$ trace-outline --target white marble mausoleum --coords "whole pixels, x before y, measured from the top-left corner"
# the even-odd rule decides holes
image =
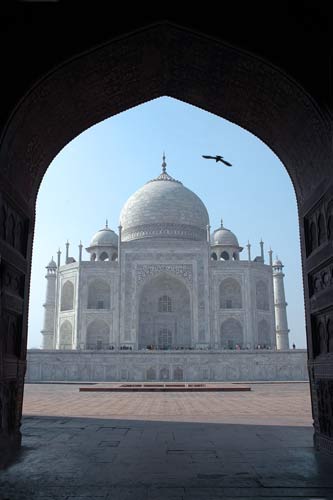
[[[46,268],[47,287],[43,331],[43,350],[146,350],[237,350],[262,348],[284,350],[289,349],[287,316],[283,279],[283,266],[280,260],[272,261],[272,251],[268,252],[268,262],[265,264],[263,242],[260,242],[260,255],[252,259],[250,243],[245,255],[236,235],[223,225],[211,231],[207,209],[198,196],[167,173],[165,159],[163,157],[162,172],[158,177],[147,182],[127,200],[120,213],[120,224],[117,232],[106,226],[95,234],[86,250],[90,258],[84,259],[81,243],[77,260],[70,256],[69,242],[66,246],[66,256],[63,264],[59,250],[57,263],[52,259]]]

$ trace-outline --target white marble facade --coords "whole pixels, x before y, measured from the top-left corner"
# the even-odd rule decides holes
[[[60,251],[57,263],[52,260],[47,267],[47,285],[43,331],[43,349],[84,350],[121,350],[253,349],[259,347],[289,349],[288,330],[283,283],[282,262],[273,262],[270,251],[268,264],[264,264],[264,254],[262,241],[260,256],[251,259],[251,247],[247,244],[247,256],[241,259],[242,248],[234,234],[222,225],[211,234],[208,212],[199,197],[169,175],[163,158],[162,173],[131,196],[121,211],[118,234],[106,226],[95,234],[86,250],[89,254],[89,260],[83,260],[81,244],[77,261],[69,255],[69,244],[66,245],[65,264],[61,265]],[[280,325],[275,322],[276,310]]]

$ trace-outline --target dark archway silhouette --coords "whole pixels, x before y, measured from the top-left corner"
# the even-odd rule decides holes
[[[5,344],[1,342],[1,364],[4,388],[0,397],[5,421],[0,439],[3,456],[20,445],[20,425],[26,352],[28,298],[36,196],[43,176],[51,161],[68,142],[92,125],[146,101],[163,96],[176,98],[231,121],[248,130],[265,142],[284,163],[294,187],[298,204],[305,297],[309,367],[316,445],[333,453],[333,369],[332,354],[327,347],[332,345],[331,339],[323,341],[331,332],[333,313],[333,280],[324,281],[318,292],[312,284],[326,272],[331,276],[332,245],[327,236],[332,237],[332,156],[330,118],[298,83],[267,61],[214,39],[166,23],[162,23],[114,40],[65,62],[46,75],[41,63],[40,72],[41,78],[24,97],[17,96],[10,118],[3,126],[0,153],[0,177],[1,181],[0,204],[1,222],[0,329],[3,337],[9,335],[13,317],[17,325],[16,335],[18,344],[16,362],[8,361]],[[16,275],[22,284],[15,292],[9,291],[3,276],[7,273]],[[320,228],[316,226],[321,215]]]

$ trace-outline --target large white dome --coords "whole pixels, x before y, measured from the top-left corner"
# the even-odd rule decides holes
[[[166,164],[163,160],[163,171],[157,178],[150,181],[131,196],[125,204],[120,215],[120,223],[122,227],[122,240],[127,241],[145,238],[171,238],[197,240],[207,240],[207,225],[209,225],[209,217],[206,207],[197,195],[187,188],[179,181],[172,178],[166,171]]]

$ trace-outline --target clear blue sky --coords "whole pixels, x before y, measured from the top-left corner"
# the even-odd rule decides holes
[[[222,216],[225,226],[236,234],[242,247],[249,241],[252,245],[252,258],[260,254],[259,242],[262,237],[265,244],[265,258],[270,246],[285,265],[285,285],[291,344],[295,342],[297,347],[306,347],[304,308],[298,221],[295,195],[289,176],[277,156],[258,138],[234,124],[180,101],[164,97],[144,104],[104,121],[85,131],[66,146],[52,162],[42,182],[38,197],[32,268],[29,323],[29,347],[40,347],[42,342],[43,304],[45,296],[45,267],[60,246],[64,256],[66,239],[70,241],[70,254],[77,259],[80,239],[86,248],[94,233],[103,227],[107,218],[112,229],[117,230],[121,208],[131,194],[161,172],[162,155],[165,150],[168,172],[200,197],[208,209],[212,230],[218,227]],[[202,154],[221,154],[234,165],[232,169],[202,158]],[[246,247],[241,255],[242,260],[247,258]],[[84,258],[88,260],[88,255],[84,250]]]

